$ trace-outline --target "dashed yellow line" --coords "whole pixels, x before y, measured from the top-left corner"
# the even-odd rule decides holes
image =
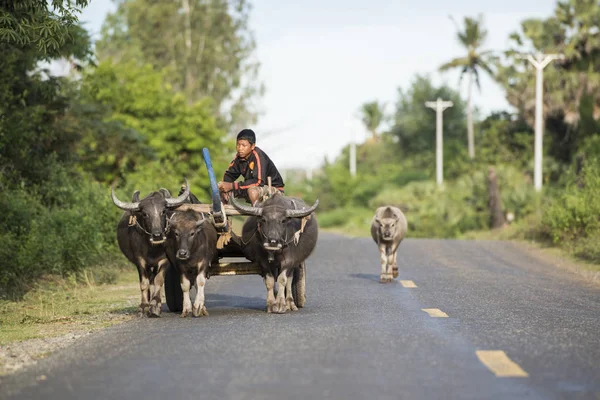
[[[439,309],[434,308],[430,309],[423,309],[421,310],[429,314],[430,317],[441,318],[448,318],[448,315],[444,312]]]
[[[491,351],[476,351],[476,355],[482,363],[498,377],[529,377],[528,373],[524,371],[521,367],[509,358],[504,351],[498,350]]]
[[[416,284],[411,280],[400,280],[400,284],[401,283],[403,287],[408,288],[417,288]]]

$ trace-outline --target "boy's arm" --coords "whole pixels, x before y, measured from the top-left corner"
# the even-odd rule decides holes
[[[225,171],[223,181],[233,183],[241,174],[241,173],[236,162],[235,161],[237,160],[233,160],[229,165],[228,169]]]

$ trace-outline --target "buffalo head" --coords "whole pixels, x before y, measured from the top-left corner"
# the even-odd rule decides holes
[[[380,213],[376,214],[374,221],[378,224],[378,229],[379,237],[383,240],[388,241],[392,240],[397,236],[399,225],[399,216],[394,213],[394,210],[390,207],[382,208]]]
[[[163,243],[166,239],[166,232],[168,228],[167,213],[168,209],[177,207],[185,202],[189,194],[189,185],[185,177],[186,191],[176,198],[172,198],[168,190],[161,188],[158,192],[154,192],[143,199],[139,201],[139,191],[136,191],[132,197],[133,202],[125,202],[118,199],[114,191],[114,187],[111,187],[111,194],[113,202],[117,207],[134,214],[136,218],[136,222],[144,232],[150,236],[150,243],[155,245]]]
[[[207,222],[208,221],[203,214],[199,214],[190,210],[191,211],[179,212],[175,212],[171,218],[171,228],[169,233],[174,241],[175,257],[180,260],[188,260],[194,249],[194,244],[197,238],[196,237],[201,234],[202,230]]]
[[[239,211],[244,214],[257,217],[257,228],[261,235],[263,240],[263,247],[269,251],[280,251],[290,240],[288,228],[288,224],[292,218],[302,218],[307,216],[314,212],[318,206],[319,200],[315,201],[314,205],[309,208],[297,209],[290,208],[286,199],[282,195],[277,195],[263,202],[261,206],[249,206],[238,203],[232,196],[230,199],[231,204]]]

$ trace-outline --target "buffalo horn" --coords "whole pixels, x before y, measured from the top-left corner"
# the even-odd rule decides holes
[[[260,216],[262,215],[262,208],[258,207],[243,205],[237,202],[234,198],[234,196],[230,196],[229,199],[234,208],[238,209],[237,210],[245,215]]]
[[[124,202],[118,199],[114,191],[114,187],[111,187],[111,194],[113,202],[116,206],[124,210],[131,211],[138,211],[139,209],[139,202],[134,202],[132,203],[128,202]]]
[[[314,204],[314,205],[307,209],[295,210],[288,209],[286,212],[287,217],[294,218],[301,218],[306,216],[310,214],[315,211],[319,203],[319,200],[317,199]]]
[[[185,182],[185,191],[181,195],[176,198],[166,198],[167,206],[170,207],[177,207],[184,203],[185,201],[188,197],[190,193],[190,190],[187,178],[184,178]]]

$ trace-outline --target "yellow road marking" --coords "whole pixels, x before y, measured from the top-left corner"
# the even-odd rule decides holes
[[[448,316],[447,314],[439,309],[431,308],[433,309],[423,309],[421,310],[429,314],[430,317],[443,318],[447,318]]]
[[[413,281],[411,280],[400,280],[400,284],[401,283],[403,287],[408,288],[415,288],[417,287]]]
[[[529,375],[517,364],[508,358],[508,357],[504,351],[495,350],[493,351],[476,351],[476,354],[480,361],[498,377],[528,377]]]

